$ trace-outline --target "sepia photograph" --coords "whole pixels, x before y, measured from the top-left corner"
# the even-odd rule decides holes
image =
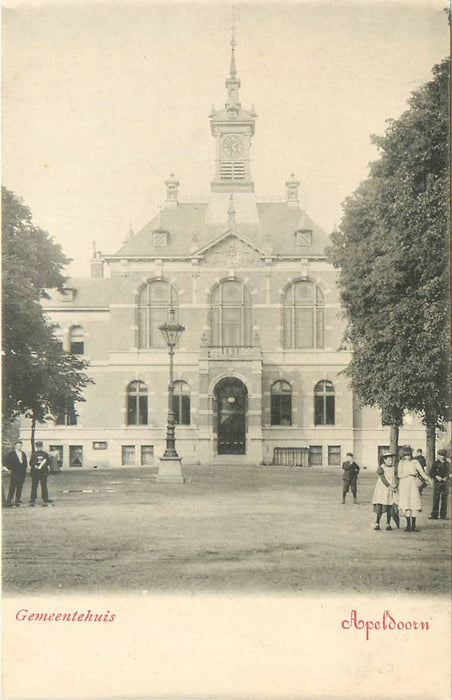
[[[10,1],[3,6],[2,353],[2,509],[3,697],[10,698],[414,698],[440,700],[450,696],[451,501],[449,151],[450,108],[449,9],[441,0],[345,0],[273,2]],[[26,670],[16,656],[31,645],[40,647]],[[49,675],[43,670],[49,653],[56,663]]]

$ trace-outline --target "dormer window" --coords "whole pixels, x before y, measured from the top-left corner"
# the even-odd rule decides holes
[[[167,231],[158,229],[152,232],[152,245],[155,247],[167,247],[169,242],[169,232]]]
[[[306,229],[302,229],[295,231],[295,238],[297,247],[308,247],[312,245],[312,230]]]

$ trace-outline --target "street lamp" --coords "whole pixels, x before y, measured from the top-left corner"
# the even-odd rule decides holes
[[[168,348],[170,361],[169,372],[168,397],[168,416],[167,425],[166,448],[164,453],[160,460],[159,471],[157,477],[157,482],[164,483],[183,483],[183,479],[181,467],[181,459],[178,455],[175,446],[175,416],[173,404],[174,386],[173,370],[174,350],[180,336],[185,329],[185,327],[177,323],[175,317],[175,310],[170,308],[170,321],[159,326]]]

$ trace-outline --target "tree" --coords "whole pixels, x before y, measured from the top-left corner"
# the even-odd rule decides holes
[[[339,285],[348,323],[344,339],[353,347],[353,358],[347,370],[353,389],[364,404],[381,408],[385,422],[391,423],[391,448],[397,448],[398,430],[405,410],[419,413],[427,429],[427,460],[430,465],[434,455],[436,430],[450,419],[449,307],[448,196],[448,134],[449,124],[448,101],[449,59],[433,68],[433,79],[414,93],[409,101],[409,109],[397,120],[391,120],[384,137],[372,137],[380,152],[380,158],[370,165],[370,175],[344,203],[344,212],[340,230],[332,234],[332,244],[327,253],[332,264],[340,268]]]
[[[45,232],[33,225],[31,211],[11,191],[2,187],[2,275],[3,309],[2,338],[3,344],[2,361],[3,383],[2,389],[3,403],[3,423],[8,422],[20,415],[31,415],[33,421],[43,422],[55,413],[57,404],[70,397],[77,402],[83,400],[82,389],[91,381],[83,372],[87,364],[75,356],[65,353],[54,337],[51,325],[45,316],[39,300],[48,297],[46,290],[51,288],[62,290],[66,280],[62,270],[69,261],[63,253],[61,247]],[[34,433],[32,429],[32,448]]]

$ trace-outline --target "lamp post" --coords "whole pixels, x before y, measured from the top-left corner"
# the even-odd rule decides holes
[[[168,348],[170,361],[169,366],[168,405],[168,413],[166,443],[166,448],[164,453],[160,460],[159,470],[156,481],[160,483],[183,483],[184,479],[182,475],[181,464],[181,458],[178,456],[175,445],[175,415],[173,406],[174,384],[173,372],[174,354],[174,350],[180,336],[185,329],[185,327],[177,323],[175,317],[175,309],[170,308],[170,321],[161,325],[160,324],[159,329],[163,335]]]

